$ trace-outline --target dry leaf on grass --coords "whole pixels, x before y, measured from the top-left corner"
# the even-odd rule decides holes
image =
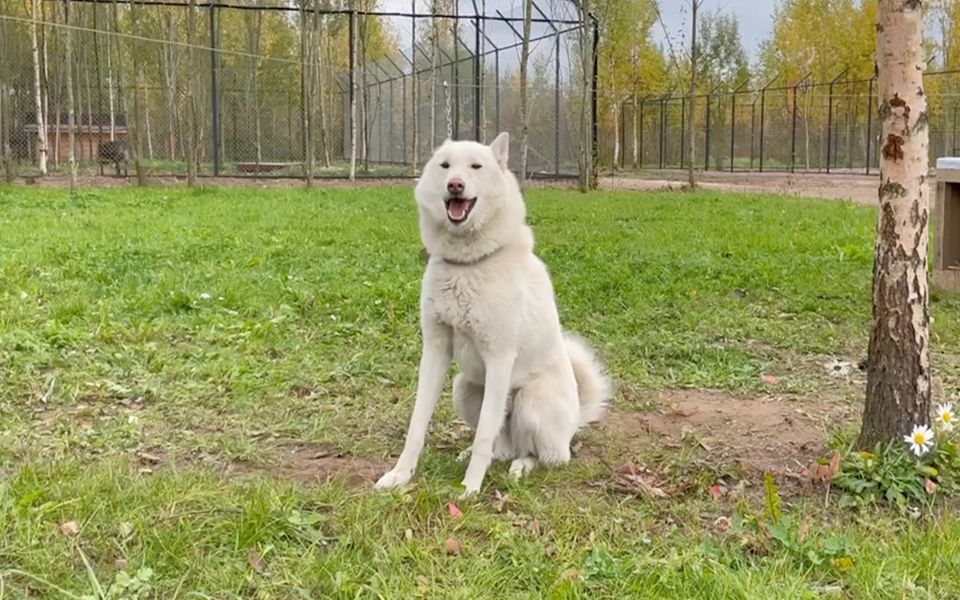
[[[448,538],[445,543],[445,548],[447,556],[460,556],[462,551],[460,542],[455,538]]]
[[[60,529],[63,534],[69,537],[73,537],[79,534],[79,524],[75,521],[68,521],[59,525]]]
[[[248,562],[255,572],[259,574],[265,574],[267,570],[267,566],[259,552],[255,548],[249,551],[247,558]]]
[[[451,501],[448,504],[448,509],[449,513],[452,518],[457,519],[463,517],[463,513],[455,503]]]

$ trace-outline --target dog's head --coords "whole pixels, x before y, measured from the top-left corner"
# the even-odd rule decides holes
[[[421,217],[421,230],[429,250],[431,245],[462,245],[468,242],[485,246],[484,240],[499,236],[498,230],[509,229],[511,234],[513,228],[523,224],[525,217],[524,205],[516,179],[508,169],[509,136],[504,131],[489,145],[468,141],[448,141],[441,145],[426,164],[416,186],[415,194]]]

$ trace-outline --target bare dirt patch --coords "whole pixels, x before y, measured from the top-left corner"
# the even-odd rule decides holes
[[[878,196],[879,174],[868,175],[852,172],[841,172],[828,174],[809,173],[707,172],[698,174],[698,184],[702,189],[722,191],[757,193],[766,193],[799,197],[850,200],[860,204],[876,206]],[[619,174],[600,178],[600,186],[605,189],[616,190],[661,190],[678,189],[685,186],[685,172],[669,170],[648,170],[639,173]]]
[[[228,474],[245,475],[267,475],[283,479],[288,479],[309,484],[325,483],[337,480],[344,481],[349,487],[360,487],[371,485],[389,468],[387,464],[355,456],[349,456],[317,445],[298,444],[294,445],[281,445],[270,449],[262,461],[233,461],[227,469]]]
[[[826,401],[798,401],[775,398],[736,398],[721,392],[697,390],[676,390],[661,393],[652,400],[653,409],[648,412],[615,412],[603,423],[600,435],[622,440],[652,444],[659,447],[680,447],[682,443],[697,445],[717,464],[736,464],[748,471],[797,473],[824,454],[830,429],[853,416],[849,407]]]

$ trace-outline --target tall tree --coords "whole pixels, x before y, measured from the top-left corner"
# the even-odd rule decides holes
[[[68,153],[69,175],[69,187],[71,196],[76,193],[77,183],[76,137],[77,122],[75,110],[75,101],[73,83],[74,57],[73,48],[73,41],[74,37],[71,0],[64,0],[65,46],[65,64],[67,97],[68,131]]]
[[[528,175],[528,140],[529,130],[528,121],[529,117],[528,104],[528,77],[533,0],[525,0],[522,36],[521,57],[519,70],[521,126],[520,152],[521,156],[520,174],[521,182],[525,183]]]
[[[696,186],[695,161],[696,133],[696,96],[698,69],[697,21],[698,11],[704,0],[690,0],[691,12],[691,23],[690,72],[690,85],[688,119],[689,120],[687,132],[689,136],[689,141],[687,145],[688,159],[688,184],[691,188]]]
[[[41,0],[31,0],[31,22],[30,26],[34,82],[34,95],[36,116],[35,120],[37,127],[37,156],[39,172],[43,175],[47,174],[48,143],[46,117],[43,100],[43,91],[41,85],[41,67],[38,36],[39,25],[41,20],[40,9]]]
[[[859,443],[861,447],[870,448],[879,443],[898,439],[914,425],[928,423],[931,393],[929,315],[929,301],[927,276],[928,230],[927,155],[928,137],[926,103],[923,87],[922,2],[918,0],[879,0],[878,10],[876,55],[882,148],[880,161],[881,179],[873,292],[873,327],[869,346],[867,392]]]

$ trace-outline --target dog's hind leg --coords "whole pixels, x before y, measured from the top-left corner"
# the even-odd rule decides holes
[[[529,462],[519,462],[528,457],[536,457],[536,462],[549,466],[562,465],[570,461],[570,444],[578,424],[578,402],[576,384],[571,374],[545,372],[519,390],[515,397],[511,419],[511,433],[518,459],[511,468],[511,473],[522,475],[531,469]]]

